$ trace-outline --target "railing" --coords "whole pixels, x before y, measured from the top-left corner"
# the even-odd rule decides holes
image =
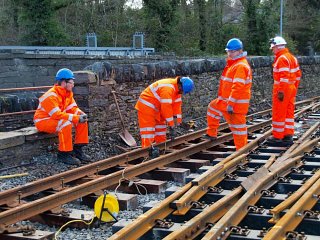
[[[143,48],[121,47],[56,47],[34,46],[0,46],[0,52],[16,52],[24,54],[41,54],[66,55],[89,56],[146,56],[155,52],[155,48]]]

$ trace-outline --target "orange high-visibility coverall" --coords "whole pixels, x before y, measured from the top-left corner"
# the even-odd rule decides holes
[[[208,122],[207,134],[210,136],[217,137],[217,131],[221,117],[223,116],[228,123],[229,127],[233,134],[234,142],[237,150],[247,144],[247,136],[246,115],[248,111],[251,94],[252,76],[252,71],[246,59],[246,53],[243,53],[243,55],[236,59],[227,58],[227,64],[220,79],[220,83],[218,93],[218,98],[210,102],[207,112],[207,124]],[[233,107],[234,114],[228,114],[227,109],[228,105]]]
[[[178,82],[178,78],[170,78],[157,81],[146,88],[141,94],[135,106],[138,111],[138,117],[140,130],[141,140],[142,147],[147,147],[151,145],[155,142],[158,143],[166,141],[166,125],[174,127],[174,118],[176,118],[177,125],[182,122],[181,105],[182,105],[181,94],[179,94]]]
[[[41,132],[54,133],[58,132],[59,142],[59,151],[73,151],[72,138],[72,124],[75,125],[76,134],[75,137],[75,144],[88,144],[88,127],[87,123],[79,123],[79,116],[83,113],[78,107],[73,97],[73,93],[69,92],[65,89],[58,85],[55,85],[39,98],[39,105],[35,113],[34,118],[34,122],[37,129]]]
[[[273,94],[272,119],[273,135],[275,138],[282,139],[285,135],[294,135],[294,111],[295,99],[300,81],[301,75],[301,71],[297,59],[291,54],[287,48],[283,48],[275,55],[275,59],[273,65],[273,79],[274,77]],[[284,99],[281,103],[277,96],[280,91],[284,93]]]

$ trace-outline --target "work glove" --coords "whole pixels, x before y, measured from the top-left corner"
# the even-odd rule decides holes
[[[277,97],[280,102],[282,102],[284,99],[284,92],[283,91],[279,91],[277,94]]]
[[[79,116],[79,121],[80,123],[84,123],[87,122],[88,118],[87,119],[87,114],[83,114]]]
[[[169,127],[169,130],[171,141],[174,141],[176,135],[176,131],[174,127]]]
[[[231,105],[227,105],[227,111],[229,114],[233,114],[234,112],[233,107]]]

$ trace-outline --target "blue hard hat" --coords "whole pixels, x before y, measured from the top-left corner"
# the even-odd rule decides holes
[[[182,77],[180,80],[180,81],[182,85],[183,94],[186,94],[192,91],[193,91],[194,87],[194,83],[193,80],[188,77]]]
[[[239,50],[243,48],[243,44],[241,40],[237,38],[233,38],[231,39],[227,42],[227,44],[225,49],[226,51],[233,50]]]
[[[75,79],[74,76],[73,72],[71,70],[66,68],[63,68],[59,70],[56,74],[55,79],[58,81],[64,80]]]

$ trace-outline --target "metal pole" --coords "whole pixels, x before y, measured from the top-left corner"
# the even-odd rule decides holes
[[[283,18],[283,0],[281,0],[280,5],[280,36],[282,36],[282,32]]]

